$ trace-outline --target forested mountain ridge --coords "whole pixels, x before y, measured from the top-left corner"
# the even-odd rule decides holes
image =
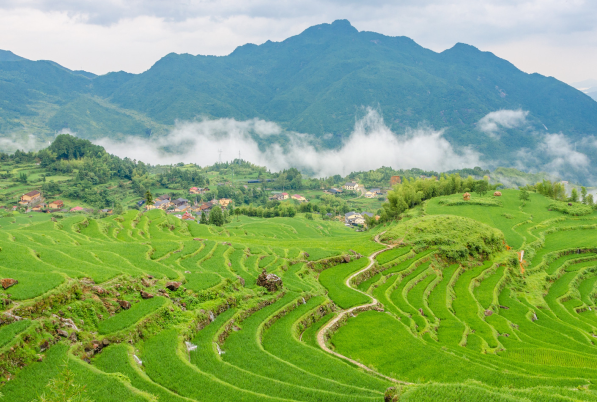
[[[0,53],[0,131],[4,136],[27,132],[50,139],[56,131],[67,128],[85,138],[116,137],[130,135],[149,136],[167,133],[176,121],[186,121],[201,117],[247,119],[258,118],[279,123],[286,130],[313,134],[324,139],[324,146],[337,147],[353,130],[355,118],[363,113],[363,105],[379,108],[387,125],[396,133],[423,123],[437,129],[446,129],[446,136],[454,145],[472,145],[474,149],[492,158],[511,159],[513,152],[521,148],[534,149],[538,139],[528,131],[561,132],[573,142],[597,133],[597,103],[585,94],[551,77],[524,73],[508,62],[494,55],[460,43],[440,53],[425,49],[407,37],[391,37],[372,32],[358,32],[348,21],[340,20],[333,23],[314,26],[281,42],[268,41],[261,45],[247,44],[222,57],[170,53],[141,75],[117,72],[99,76],[79,71],[72,71],[48,61],[29,61],[7,52]],[[529,126],[518,130],[507,130],[498,138],[482,133],[476,123],[488,113],[503,109],[528,111]]]

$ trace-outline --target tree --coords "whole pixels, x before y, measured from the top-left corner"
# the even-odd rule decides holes
[[[145,194],[145,198],[147,206],[148,205],[153,205],[153,197],[150,191],[148,189]]]
[[[489,186],[487,181],[485,180],[479,180],[474,182],[474,191],[481,196],[483,196],[487,193]]]
[[[587,204],[587,190],[583,185],[581,188],[581,199],[583,204]]]
[[[201,216],[200,221],[201,224],[208,224],[207,215],[207,213],[205,212],[201,212]]]
[[[236,208],[234,211],[235,216],[236,214],[237,220],[238,221],[239,221],[239,217],[241,213],[241,212],[240,208]]]
[[[20,173],[20,174],[18,178],[18,181],[25,184],[27,183],[28,177],[26,173],[24,172]]]
[[[214,206],[210,212],[209,217],[209,223],[216,226],[221,226],[225,223],[224,220],[224,216],[220,207],[218,206]]]
[[[123,213],[123,208],[121,204],[119,203],[115,203],[113,210],[113,213],[117,215],[119,215]]]
[[[586,204],[590,206],[592,206],[594,205],[594,201],[593,196],[592,194],[588,194],[586,197]]]
[[[522,188],[519,192],[519,198],[521,201],[525,201],[525,202],[530,200],[530,197],[528,192],[526,189]]]
[[[39,398],[39,402],[92,402],[92,400],[86,397],[86,387],[75,383],[74,378],[74,374],[67,366],[59,375],[57,378],[50,380],[47,385],[48,391],[43,393]]]
[[[578,191],[577,192],[576,188],[572,188],[571,193],[569,200],[569,201],[574,202],[578,202],[579,198]]]

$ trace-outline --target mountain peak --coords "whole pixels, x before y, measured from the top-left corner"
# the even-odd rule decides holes
[[[341,35],[358,33],[358,30],[350,24],[349,20],[343,19],[341,20],[334,20],[331,24],[325,23],[313,26],[308,28],[299,35],[297,36],[319,36],[327,34],[337,35],[339,34]]]
[[[14,54],[13,52],[5,50],[0,50],[0,61],[19,61],[28,60],[26,59]]]
[[[356,31],[358,32],[356,28],[354,28],[348,20],[344,19],[340,19],[332,22],[331,27],[337,30],[339,29],[353,32]]]
[[[451,48],[444,51],[444,52],[473,53],[477,53],[481,52],[479,49],[474,46],[464,43],[458,42]]]

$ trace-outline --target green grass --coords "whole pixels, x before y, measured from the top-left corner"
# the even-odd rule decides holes
[[[22,332],[29,327],[33,323],[29,320],[20,320],[22,321],[17,321],[10,324],[6,324],[0,327],[0,348],[4,347],[4,346],[13,341],[18,334]]]
[[[141,356],[146,373],[153,382],[181,396],[197,400],[222,401],[240,400],[253,401],[270,400],[274,399],[265,395],[247,392],[220,381],[214,381],[213,377],[189,363],[187,358],[179,349],[179,339],[175,330],[167,330],[147,340],[143,345]]]
[[[343,400],[353,400],[353,398],[340,394],[298,386],[288,382],[274,381],[270,378],[258,375],[252,371],[244,370],[222,361],[214,349],[212,342],[215,334],[223,323],[233,316],[234,311],[229,310],[221,315],[209,326],[198,334],[193,341],[198,347],[196,351],[190,353],[192,363],[206,372],[225,382],[240,388],[285,399],[302,400],[324,400],[328,399]]]
[[[10,309],[29,319],[0,327],[0,345],[7,354],[12,346],[27,365],[21,370],[7,360],[0,370],[10,367],[11,379],[0,389],[6,400],[31,401],[41,387],[58,374],[61,358],[76,368],[77,381],[87,386],[95,401],[150,401],[150,393],[164,401],[213,400],[342,401],[383,400],[383,392],[391,383],[321,349],[315,336],[337,312],[317,318],[333,304],[340,310],[370,303],[372,294],[383,306],[383,310],[355,313],[327,340],[330,348],[379,372],[417,385],[404,387],[401,400],[444,401],[458,400],[533,401],[597,400],[592,383],[597,376],[596,317],[597,275],[595,215],[578,218],[548,208],[552,201],[533,193],[526,205],[520,202],[517,191],[505,190],[499,201],[488,195],[476,203],[462,203],[457,195],[431,199],[407,219],[359,233],[336,221],[308,220],[304,217],[262,219],[243,216],[222,228],[188,223],[158,211],[128,213],[99,219],[80,214],[53,222],[46,216],[0,218],[0,277],[17,279],[20,283],[0,293]],[[36,363],[42,338],[63,340],[55,332],[59,325],[54,313],[72,319],[81,330],[77,343],[65,340],[50,349],[42,363]],[[378,254],[374,268],[380,271],[354,288],[345,285],[348,278],[368,265],[368,256],[386,246],[372,241],[375,235],[385,231],[384,240],[405,245]],[[182,288],[165,297],[133,302],[133,308],[112,313],[117,299],[136,300],[141,289],[155,294],[173,279],[183,282]],[[283,278],[284,292],[274,295],[255,285],[263,267]],[[92,341],[106,337],[115,343],[93,357],[91,366],[82,362]],[[341,255],[353,255],[351,249],[365,256],[347,263],[330,263],[322,272],[313,262]],[[99,296],[78,278],[90,277],[111,293]],[[522,247],[528,262],[524,276],[514,259]],[[189,339],[199,347],[188,354],[183,341]],[[152,275],[156,283],[147,288],[140,281]],[[219,356],[214,341],[226,352]],[[132,354],[139,356],[144,364],[135,363]],[[219,338],[223,330],[230,331],[226,339]],[[245,280],[245,287],[239,286],[238,275]],[[65,298],[66,289],[77,289]],[[208,312],[217,313],[212,323]]]
[[[463,272],[458,279],[454,287],[455,297],[453,303],[453,307],[456,317],[469,326],[475,333],[475,335],[481,337],[488,345],[491,349],[497,347],[497,340],[494,336],[489,325],[479,317],[476,303],[474,298],[469,289],[471,281],[492,264],[488,262],[483,265],[471,268]]]
[[[346,309],[357,305],[364,304],[371,300],[369,297],[351,288],[347,288],[345,282],[348,277],[352,274],[367,266],[369,260],[365,258],[361,258],[350,262],[346,264],[341,264],[325,270],[320,273],[319,278],[320,283],[327,289],[329,297],[340,307]]]
[[[0,275],[3,277],[17,279],[19,283],[6,290],[0,288],[0,295],[11,295],[12,300],[25,300],[34,298],[44,294],[64,283],[65,277],[61,274],[52,272],[44,273],[33,273],[22,270],[4,268],[0,266]]]
[[[498,230],[470,218],[447,215],[430,215],[419,218],[414,218],[394,227],[386,232],[381,238],[386,242],[402,242],[417,248],[438,247],[438,253],[445,258],[452,260],[464,260],[470,257],[477,258],[490,255],[504,249],[504,235]]]
[[[107,373],[119,373],[127,377],[133,387],[146,392],[159,398],[158,401],[175,402],[182,402],[187,400],[162,387],[151,381],[144,371],[139,368],[132,356],[134,352],[133,348],[123,344],[118,345],[113,345],[105,348],[99,356],[93,362],[94,366]]]
[[[210,288],[219,284],[222,280],[220,276],[214,273],[192,273],[190,274],[185,274],[186,281],[184,286],[189,289],[199,292]]]
[[[28,366],[21,372],[19,376],[2,387],[2,392],[6,401],[17,402],[29,402],[40,397],[49,381],[60,373],[67,363],[68,368],[74,372],[77,383],[86,386],[87,396],[95,402],[119,402],[123,401],[132,402],[148,401],[149,394],[144,394],[130,386],[128,382],[120,377],[103,373],[78,359],[68,356],[68,346],[64,344],[59,344],[51,348],[43,362]]]
[[[142,300],[137,303],[133,303],[130,309],[121,311],[119,313],[100,322],[98,329],[99,333],[104,335],[123,330],[130,327],[145,317],[154,312],[167,303],[166,297],[155,297],[151,299]]]
[[[329,356],[318,348],[309,345],[306,339],[310,337],[310,332],[314,335],[319,326],[317,322],[302,335],[302,342],[298,339],[300,335],[295,332],[294,324],[304,315],[316,309],[319,303],[324,301],[324,297],[314,297],[309,300],[277,321],[265,332],[262,342],[264,349],[268,352],[306,371],[322,377],[328,378],[351,387],[355,387],[372,390],[372,397],[375,391],[382,391],[389,385],[385,381],[366,375],[345,362]],[[319,322],[327,322],[325,318]]]
[[[400,322],[386,314],[371,311],[360,314],[339,330],[333,339],[336,350],[343,354],[367,364],[372,364],[382,373],[415,382],[462,382],[468,379],[480,381],[495,386],[528,387],[542,385],[575,386],[585,384],[582,379],[560,379],[533,377],[501,372],[482,364],[472,362],[462,356],[453,355],[414,338]],[[376,328],[376,331],[369,331],[368,328]]]
[[[383,265],[391,261],[404,255],[411,251],[411,249],[407,247],[398,247],[384,252],[380,254],[376,257],[376,259],[379,263],[379,264]]]
[[[310,255],[306,259],[310,261],[315,261],[327,258],[341,254],[339,253],[341,252],[334,250],[330,250],[308,247],[310,248],[303,248],[303,251]]]

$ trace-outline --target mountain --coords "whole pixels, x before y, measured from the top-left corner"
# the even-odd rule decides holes
[[[574,87],[578,89],[597,101],[597,80],[595,79],[588,79],[583,81],[577,82],[570,84]]]
[[[582,92],[552,77],[524,73],[507,61],[468,45],[460,43],[440,53],[425,49],[407,37],[391,37],[372,32],[359,32],[346,20],[314,26],[281,42],[268,41],[261,45],[247,44],[239,47],[228,56],[221,57],[170,53],[141,75],[116,72],[100,76],[70,70],[49,61],[0,61],[0,132],[6,135],[33,131],[45,139],[53,137],[56,130],[68,129],[85,138],[163,135],[178,121],[192,120],[199,117],[247,119],[259,118],[278,123],[286,130],[313,134],[319,137],[325,147],[337,147],[353,130],[355,119],[364,113],[363,107],[377,107],[389,128],[398,133],[421,124],[445,130],[445,137],[456,146],[469,146],[491,158],[515,164],[519,149],[536,149],[541,138],[535,133],[562,133],[573,143],[589,135],[597,135],[597,102]],[[506,129],[497,136],[480,131],[476,123],[489,113],[503,109],[528,111],[528,126]]]
[[[26,59],[14,54],[10,51],[0,50],[0,62],[5,61],[9,62],[12,61],[21,61],[26,60]]]

